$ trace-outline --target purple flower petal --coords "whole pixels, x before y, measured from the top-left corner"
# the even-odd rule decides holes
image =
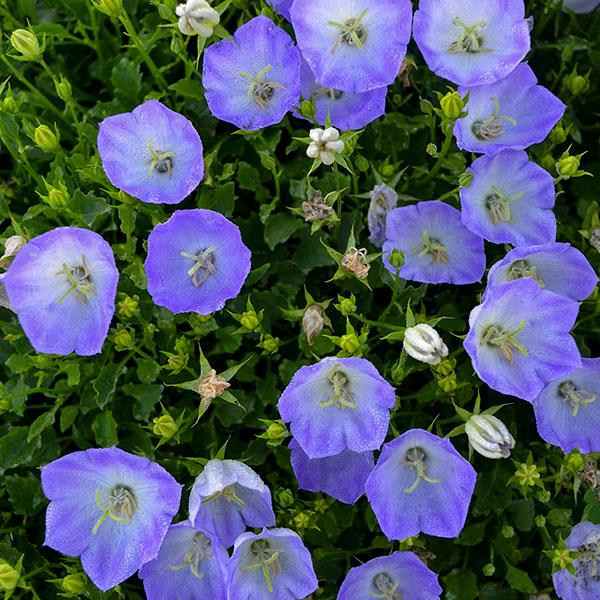
[[[411,32],[412,6],[410,0],[355,0],[351,2],[344,0],[295,0],[291,10],[291,18],[301,52],[321,85],[348,92],[364,92],[392,84],[399,73]]]
[[[98,149],[105,172],[113,185],[144,202],[171,204],[179,203],[195,190],[203,178],[204,170],[202,141],[187,117],[171,110],[156,100],[149,100],[128,113],[108,117],[99,124]]]
[[[42,486],[44,493],[51,501],[47,509],[45,545],[71,556],[81,555],[83,569],[98,588],[104,591],[119,584],[138,570],[142,565],[156,557],[170,523],[179,508],[181,488],[169,473],[156,463],[112,447],[72,453],[56,460],[42,468]]]
[[[491,288],[516,279],[531,277],[535,279],[542,288],[579,302],[585,300],[594,290],[598,282],[598,277],[586,257],[578,250],[569,244],[553,242],[541,245],[519,247],[512,250],[500,261],[494,264],[490,269],[488,275],[488,285],[482,300],[485,300]]]
[[[291,20],[290,11],[294,0],[265,0],[267,4],[273,8],[287,20],[289,21]]]
[[[419,0],[419,8],[414,17],[414,38],[430,69],[438,75],[463,86],[473,86],[492,83],[504,78],[515,69],[530,49],[530,34],[528,24],[524,17],[524,0],[462,0],[459,4],[454,0]]]
[[[578,14],[588,13],[600,6],[600,0],[563,0],[562,6],[564,11],[565,10],[569,9]]]
[[[577,303],[540,287],[535,280],[528,278],[513,281],[490,289],[484,302],[472,310],[469,321],[470,328],[464,343],[465,348],[479,377],[492,388],[502,393],[533,401],[547,384],[581,365],[581,357],[574,339],[569,333],[576,320],[579,308]]]
[[[199,531],[186,521],[171,526],[165,537],[157,557],[140,568],[139,576],[143,581],[145,592],[148,600],[164,600],[177,598],[177,600],[198,600],[198,598],[209,598],[213,600],[226,600],[226,574],[225,570],[229,557],[226,550],[203,532]]]
[[[86,356],[100,353],[114,313],[114,303],[119,275],[111,248],[103,238],[93,231],[72,227],[62,227],[50,231],[34,238],[21,249],[15,257],[3,281],[11,304],[26,335],[37,352],[66,355],[74,352],[79,355]]]
[[[315,492],[323,492],[342,502],[354,505],[364,492],[364,485],[374,466],[373,454],[371,451],[359,453],[346,450],[337,455],[312,460],[307,456],[298,442],[293,438],[289,445],[291,452],[291,463],[300,489]]]
[[[557,97],[544,87],[537,84],[536,75],[526,63],[521,63],[505,78],[497,82],[468,88],[460,87],[458,92],[464,97],[469,93],[469,98],[466,108],[469,115],[456,121],[454,133],[459,148],[472,152],[493,154],[507,148],[522,149],[543,141],[562,116],[566,107]]]
[[[378,449],[384,441],[389,425],[389,411],[395,404],[394,388],[384,379],[370,362],[361,358],[340,358],[328,357],[313,365],[300,367],[280,397],[278,407],[282,420],[291,423],[291,433],[310,459],[330,457],[347,450],[359,453]]]
[[[319,587],[309,552],[298,535],[289,529],[279,528],[280,529],[263,530],[260,534],[244,533],[237,539],[228,567],[229,580],[228,600],[264,600],[269,597],[275,600],[296,600],[306,597]]]
[[[416,204],[393,209],[387,214],[386,239],[383,245],[383,261],[386,268],[395,275],[396,269],[389,263],[389,257],[394,249],[404,254],[404,264],[400,269],[400,276],[405,279],[429,283],[441,283],[466,284],[480,281],[485,271],[485,256],[483,240],[465,227],[461,221],[460,212],[454,208],[440,201],[425,201]]]
[[[275,525],[275,516],[273,512],[270,490],[250,467],[236,460],[210,460],[197,478],[191,491],[189,505],[190,520],[195,527],[210,534],[225,547],[230,547],[239,535],[249,527],[265,527]]]
[[[529,160],[525,151],[504,150],[494,155],[486,155],[476,159],[467,171],[473,173],[473,179],[470,185],[461,189],[460,194],[462,209],[461,215],[462,221],[470,230],[488,240],[497,243],[509,243],[516,246],[539,244],[554,241],[556,236],[556,219],[552,210],[555,202],[555,194],[553,178],[547,171]]]
[[[340,588],[337,600],[358,600],[374,598],[400,598],[404,600],[439,600],[442,589],[439,584],[437,575],[426,567],[416,555],[411,552],[395,552],[387,556],[378,557],[350,570]]]
[[[148,237],[148,255],[144,265],[148,280],[148,291],[156,304],[166,307],[174,313],[179,313],[191,311],[206,315],[221,309],[227,300],[238,295],[250,270],[250,252],[244,244],[238,227],[219,213],[204,209],[176,210],[168,221],[155,227]]]
[[[255,130],[280,122],[288,111],[300,101],[300,55],[290,36],[265,16],[258,16],[241,26],[234,34],[233,41],[223,40],[208,47],[204,52],[203,81],[210,110],[216,118],[229,122],[244,130]]]
[[[366,483],[366,494],[384,534],[390,539],[402,540],[416,535],[421,532],[440,537],[457,537],[464,525],[476,480],[476,473],[473,468],[454,448],[448,439],[441,438],[421,429],[413,429],[384,445],[378,461]]]

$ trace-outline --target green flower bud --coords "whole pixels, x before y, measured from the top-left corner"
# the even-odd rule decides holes
[[[265,433],[267,439],[272,440],[280,440],[285,438],[289,435],[286,428],[283,424],[276,422],[272,422],[268,427]]]
[[[47,196],[41,198],[51,207],[55,209],[60,209],[68,207],[69,196],[66,192],[58,188],[53,187],[49,187]]]
[[[311,515],[305,512],[301,512],[295,516],[293,520],[295,525],[296,529],[307,529],[310,525],[311,519]]]
[[[65,592],[73,594],[79,594],[85,591],[87,585],[87,581],[84,575],[78,573],[74,573],[65,576],[61,582],[61,586]]]
[[[111,17],[117,17],[121,14],[122,10],[122,0],[95,0],[93,3],[94,7],[97,10]]]
[[[459,117],[464,108],[465,104],[464,100],[456,90],[448,93],[441,99],[440,104],[443,115],[448,119],[455,120]]]
[[[391,253],[389,257],[389,261],[391,266],[396,269],[400,269],[404,265],[405,261],[404,257],[404,253],[394,248]]]
[[[587,76],[580,75],[575,71],[568,77],[566,82],[568,90],[575,96],[578,96],[588,91],[590,86],[589,79]]]
[[[559,569],[563,569],[567,567],[572,563],[573,559],[568,548],[556,548],[552,555],[552,561]]]
[[[549,135],[549,140],[555,145],[563,143],[567,138],[567,133],[561,125],[556,125],[552,130]]]
[[[535,486],[537,481],[539,480],[541,476],[535,464],[529,465],[525,463],[521,463],[515,473],[515,477],[520,485],[530,487]]]
[[[170,414],[165,414],[153,419],[154,426],[153,427],[153,433],[164,438],[169,439],[175,435],[178,431],[179,427]]]
[[[72,89],[71,85],[68,80],[61,76],[59,81],[55,81],[55,87],[57,94],[62,101],[67,102],[72,98]]]
[[[388,164],[384,165],[381,171],[382,175],[386,178],[390,178],[394,175],[396,171],[396,167],[393,165]]]
[[[292,506],[296,502],[294,497],[292,493],[289,489],[284,489],[277,494],[277,498],[279,505],[285,508]]]
[[[20,578],[20,571],[16,569],[4,560],[0,559],[0,590],[9,591],[14,590],[17,585]]]
[[[515,531],[513,527],[508,525],[504,525],[501,530],[501,534],[503,537],[508,539],[513,537],[515,535]]]
[[[121,325],[117,325],[117,330],[114,336],[115,349],[118,351],[130,350],[130,349],[134,348],[135,344],[134,338],[131,332],[127,329]]]
[[[564,459],[566,465],[570,470],[575,471],[579,471],[583,469],[585,461],[584,456],[577,451],[573,451],[567,455]]]
[[[342,350],[351,355],[355,354],[360,348],[360,341],[355,333],[346,334],[340,337],[340,346]]]
[[[542,515],[537,515],[534,520],[535,523],[537,527],[541,528],[545,527],[546,523],[546,518]]]
[[[251,331],[256,330],[260,325],[260,320],[256,312],[252,310],[243,313],[240,319],[240,324],[245,328]]]
[[[458,386],[456,376],[454,373],[449,375],[438,380],[438,385],[445,393],[450,394],[456,390]]]
[[[464,172],[459,176],[458,181],[460,187],[463,188],[469,187],[471,185],[473,178],[473,173],[471,172]]]
[[[574,176],[579,169],[580,163],[580,156],[571,156],[567,155],[562,157],[556,164],[556,169],[558,174],[564,179]]]
[[[117,310],[119,317],[124,318],[131,318],[135,316],[139,311],[139,300],[138,296],[131,297],[129,296],[124,296],[117,304]]]
[[[540,161],[540,165],[545,169],[549,171],[550,171],[555,167],[556,161],[554,157],[550,154],[548,153],[543,156]]]
[[[10,41],[15,50],[21,54],[25,60],[32,61],[39,61],[42,56],[42,51],[36,34],[31,31],[23,29],[17,29],[11,34]]]
[[[353,298],[341,298],[339,301],[339,309],[343,316],[348,316],[355,312],[356,306]]]
[[[482,570],[483,574],[487,577],[491,577],[495,572],[495,567],[493,564],[489,563],[484,566]]]
[[[2,108],[4,112],[11,113],[15,113],[18,111],[19,107],[14,97],[12,95],[4,98],[2,102]]]
[[[270,354],[276,353],[279,348],[279,338],[274,337],[270,334],[266,334],[257,346],[262,349],[267,353]]]
[[[54,154],[60,150],[60,143],[55,133],[46,125],[40,125],[35,129],[34,136],[34,140],[37,146],[46,153]]]

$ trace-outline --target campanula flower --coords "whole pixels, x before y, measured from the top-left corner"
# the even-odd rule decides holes
[[[521,61],[530,49],[530,36],[529,25],[524,17],[525,9],[523,0],[488,0],[484,2],[477,0],[463,0],[459,3],[449,0],[419,0],[419,8],[414,17],[414,38],[430,69],[438,75],[459,85],[470,86],[492,83],[506,77]]]
[[[473,175],[471,185],[461,188],[460,195],[462,209],[461,218],[466,227],[483,238],[496,243],[509,243],[515,246],[539,244],[554,241],[556,236],[556,219],[552,210],[555,202],[554,182],[552,176],[540,166],[529,160],[526,152],[515,150],[504,150],[492,155],[484,155],[475,160],[467,171]]]
[[[282,527],[269,530],[264,529],[260,534],[244,533],[236,540],[233,553],[228,566],[229,581],[228,590],[228,600],[296,600],[304,598],[316,590],[318,585],[310,554],[299,536],[293,531]]]
[[[206,99],[213,115],[218,119],[229,122],[244,130],[255,130],[278,123],[293,106],[300,102],[300,54],[289,35],[264,16],[257,16],[241,26],[235,33],[232,40],[223,40],[205,49],[202,80],[206,91]]]
[[[278,12],[282,16],[289,21],[291,20],[290,10],[294,0],[266,0],[266,3]]]
[[[566,453],[577,448],[583,454],[600,451],[600,440],[598,434],[600,426],[600,359],[582,359],[582,366],[554,380],[546,386],[533,402],[538,431],[543,440],[558,446]]]
[[[390,539],[402,540],[416,535],[421,532],[440,537],[457,537],[464,525],[476,480],[476,471],[454,448],[450,441],[420,429],[411,429],[385,445],[374,469],[366,482],[366,494],[384,534]]]
[[[242,462],[235,460],[223,460],[213,459],[208,462],[196,480],[190,493],[189,508],[190,520],[194,526],[210,534],[225,547],[230,547],[239,535],[245,531],[247,527],[267,527],[275,524],[275,517],[272,507],[271,493],[258,474]]]
[[[372,363],[365,359],[356,357],[344,358],[328,357],[313,365],[301,367],[295,374],[279,399],[278,408],[283,421],[291,424],[291,433],[308,457],[312,459],[334,456],[346,450],[359,453],[378,449],[384,441],[389,425],[389,411],[395,404],[395,389],[382,377]]]
[[[577,303],[540,287],[536,280],[525,278],[491,288],[484,302],[472,310],[469,319],[470,328],[464,343],[465,348],[479,377],[494,390],[532,402],[547,384],[581,365],[581,358],[574,339],[569,333],[575,322],[579,308]]]
[[[432,327],[425,323],[420,323],[412,327],[408,327],[404,333],[403,346],[406,352],[413,358],[422,362],[433,365],[438,365],[448,354],[448,349],[438,332]]]
[[[148,280],[148,291],[157,305],[164,306],[176,314],[191,311],[206,315],[223,308],[226,301],[238,295],[250,270],[250,252],[243,242],[239,228],[219,213],[205,209],[176,210],[168,221],[157,225],[150,234],[148,240],[148,255],[144,265]]]
[[[574,526],[565,542],[567,548],[578,553],[578,557],[573,561],[574,575],[565,568],[557,572],[553,576],[554,589],[561,600],[596,600],[600,595],[600,525],[585,521]]]
[[[8,298],[26,335],[37,352],[66,355],[73,352],[79,355],[86,356],[100,353],[114,313],[116,290],[119,276],[111,247],[101,236],[90,230],[73,227],[60,227],[35,237],[18,251],[3,280]]]
[[[515,440],[502,421],[491,414],[473,414],[465,424],[465,432],[468,437],[471,447],[483,456],[491,459],[508,458],[515,444]]]
[[[299,488],[305,490],[313,492],[323,492],[340,501],[349,504],[354,504],[363,494],[366,480],[374,466],[373,451],[357,453],[347,450],[333,456],[315,459],[309,459],[298,442],[293,438],[289,445],[291,452],[291,464],[297,479]]]
[[[140,568],[139,576],[143,581],[144,589],[148,600],[196,600],[200,598],[211,598],[211,600],[226,600],[226,567],[229,557],[225,548],[213,540],[203,532],[196,529],[187,521],[170,526],[157,557]]]
[[[577,249],[566,243],[551,242],[546,244],[531,246],[524,246],[513,249],[500,261],[494,264],[490,269],[488,275],[488,286],[482,299],[485,299],[489,289],[506,282],[524,278],[533,278],[540,286],[547,290],[579,302],[585,300],[594,290],[598,282],[598,277],[586,257]]]
[[[376,247],[382,247],[385,240],[385,235],[387,216],[390,210],[397,206],[398,195],[393,188],[384,184],[379,184],[374,187],[370,194],[370,201],[367,218],[370,235],[369,239]]]
[[[46,534],[44,544],[68,556],[80,556],[83,569],[98,588],[105,591],[119,584],[133,574],[144,564],[156,558],[173,517],[179,509],[181,487],[163,467],[145,458],[112,447],[74,452],[58,459],[42,468],[41,477],[43,492],[50,501],[46,514]]]
[[[336,154],[341,154],[344,150],[344,142],[340,139],[340,135],[338,130],[332,127],[329,127],[324,130],[320,128],[311,129],[309,133],[310,141],[309,145],[306,151],[307,156],[314,159],[319,158],[325,165],[330,166],[335,162]]]
[[[522,149],[543,141],[562,116],[566,107],[557,97],[544,87],[537,84],[537,79],[531,68],[525,63],[521,63],[504,79],[493,83],[471,87],[459,87],[459,93],[464,97],[469,94],[466,109],[468,113],[466,117],[457,120],[454,127],[454,134],[459,148],[470,152],[492,154],[507,148]]]
[[[437,575],[426,567],[423,563],[414,553],[403,551],[375,558],[349,571],[340,588],[337,600],[356,600],[380,598],[386,600],[439,600],[442,589],[439,584]]]
[[[140,105],[131,112],[108,117],[99,124],[98,151],[106,174],[113,185],[128,194],[144,202],[153,203],[176,204],[183,200],[196,189],[204,176],[203,146],[197,131],[186,117],[171,110],[157,100],[150,100]]]
[[[351,2],[344,0],[295,0],[291,9],[291,17],[299,48],[320,84],[327,87],[348,92],[364,92],[392,84],[398,75],[411,34],[412,5],[409,0],[355,0]]]
[[[403,279],[431,283],[467,284],[480,281],[484,273],[486,263],[483,240],[465,227],[461,221],[460,211],[440,201],[425,201],[416,204],[393,209],[388,213],[386,229],[386,240],[383,245],[383,262],[387,269],[395,275],[396,270],[390,263],[390,256],[394,250],[403,253],[404,263],[398,272]]]

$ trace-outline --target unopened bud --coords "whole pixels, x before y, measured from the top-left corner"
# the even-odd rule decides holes
[[[494,459],[503,458],[508,458],[515,444],[515,440],[506,427],[498,418],[492,415],[480,414],[474,414],[467,422],[465,428],[470,443],[474,450],[485,457]]]
[[[67,102],[72,98],[72,89],[71,85],[68,80],[61,76],[59,80],[55,82],[55,87],[57,94],[62,101]]]
[[[307,529],[310,525],[311,517],[307,512],[302,512],[294,516],[294,524],[296,529]]]
[[[356,309],[355,299],[353,295],[349,298],[339,298],[339,303],[338,307],[342,315],[348,316],[354,313]]]
[[[449,92],[441,99],[440,104],[443,114],[447,118],[453,120],[457,119],[461,114],[465,106],[464,100],[456,90],[452,92]]]
[[[487,577],[491,577],[495,572],[495,567],[493,564],[489,563],[485,565],[484,566],[482,570],[483,574]]]
[[[472,182],[473,178],[473,173],[469,171],[470,172],[465,172],[460,175],[458,179],[459,186],[462,188],[465,188],[470,186]]]
[[[111,17],[117,18],[122,12],[122,0],[95,0],[93,3],[94,7],[97,10]]]
[[[587,76],[580,75],[575,72],[570,75],[567,79],[567,86],[569,90],[574,96],[578,96],[588,91],[590,86],[589,79]]]
[[[568,155],[562,157],[556,164],[556,169],[558,174],[564,179],[572,177],[576,174],[579,169],[580,163],[580,156],[574,156]]]
[[[370,269],[370,264],[367,258],[367,251],[365,248],[359,249],[351,246],[341,260],[341,267],[345,270],[354,273],[358,279],[366,279]]]
[[[60,188],[50,187],[47,196],[41,198],[51,207],[55,209],[60,209],[68,207],[69,197],[68,193],[61,189]]]
[[[219,23],[220,19],[219,13],[205,0],[187,0],[186,4],[179,4],[176,8],[176,14],[179,18],[178,22],[178,26],[181,32],[186,35],[197,35],[207,38],[212,35],[214,27]]]
[[[153,433],[164,438],[168,439],[174,436],[177,432],[179,428],[177,424],[174,420],[170,414],[165,414],[153,419],[154,426],[153,427]]]
[[[279,348],[279,338],[274,337],[269,334],[265,334],[258,345],[259,348],[263,349],[266,353],[270,354],[274,354]]]
[[[245,328],[252,331],[258,328],[260,324],[260,320],[256,312],[252,310],[243,313],[240,319],[240,324]]]
[[[324,313],[322,308],[316,304],[312,304],[305,309],[302,321],[302,327],[309,345],[311,345],[317,336],[318,337],[322,330],[324,325]]]
[[[14,590],[17,585],[20,578],[20,572],[4,560],[0,559],[0,590],[9,591]]]
[[[563,143],[567,138],[567,134],[564,129],[561,125],[556,125],[552,130],[549,135],[549,139],[553,144],[557,145]]]
[[[115,349],[118,351],[130,350],[130,349],[134,348],[135,344],[134,338],[132,334],[129,330],[122,326],[118,324],[114,337]]]
[[[230,383],[221,376],[216,373],[216,370],[211,369],[206,376],[199,382],[198,391],[201,397],[206,399],[211,400],[221,395],[226,389],[230,387]]]
[[[21,54],[25,60],[32,61],[37,61],[41,59],[42,55],[42,51],[37,36],[31,31],[23,29],[17,29],[11,34],[10,41],[15,50]]]
[[[403,266],[405,262],[404,253],[394,248],[389,256],[389,262],[392,267],[397,270]]]
[[[341,336],[340,341],[340,346],[342,350],[351,355],[355,354],[360,348],[360,342],[358,338],[355,333],[345,334],[346,335]]]
[[[40,125],[35,129],[34,136],[34,141],[39,148],[45,152],[53,154],[60,150],[60,143],[55,133],[46,125]]]
[[[139,300],[138,296],[131,297],[129,296],[124,296],[117,304],[117,309],[118,315],[122,318],[130,318],[134,316],[138,313],[139,309]]]
[[[85,576],[81,574],[74,573],[65,576],[61,582],[61,586],[65,592],[75,594],[79,594],[86,590],[87,582]]]
[[[266,437],[270,440],[276,440],[283,439],[289,435],[286,428],[283,424],[276,422],[272,422],[268,427],[266,431]]]
[[[404,348],[409,355],[417,360],[428,364],[435,365],[439,364],[442,359],[448,355],[448,349],[440,336],[434,328],[427,324],[422,323],[406,329],[403,342]]]
[[[0,266],[4,266],[9,264],[11,260],[18,252],[27,242],[26,238],[20,235],[13,235],[6,239],[4,243],[4,247],[5,249],[4,253],[0,259]]]

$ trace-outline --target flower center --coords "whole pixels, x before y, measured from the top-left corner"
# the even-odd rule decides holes
[[[210,276],[218,272],[215,263],[214,251],[217,249],[214,247],[210,247],[193,254],[181,251],[179,255],[194,261],[194,265],[187,271],[187,275],[191,277],[192,283],[196,288],[200,287]]]
[[[521,259],[513,262],[508,268],[507,279],[511,281],[523,278],[533,277],[541,287],[544,289],[545,285],[535,266],[530,264],[527,260]]]
[[[269,592],[273,592],[272,578],[280,573],[282,569],[279,557],[283,552],[282,550],[271,548],[269,540],[261,539],[251,543],[250,548],[250,555],[254,562],[246,566],[240,567],[245,571],[253,571],[261,569],[265,578]]]
[[[335,52],[340,45],[353,46],[353,47],[362,48],[368,37],[368,33],[362,22],[368,10],[366,7],[357,17],[350,18],[341,23],[330,21],[328,24],[337,28],[340,30],[333,48],[331,52]]]
[[[371,583],[373,590],[370,595],[370,598],[374,598],[386,600],[403,600],[402,594],[398,590],[399,582],[395,582],[393,578],[386,572],[381,572],[374,576]]]
[[[342,90],[338,90],[333,88],[320,87],[313,88],[312,95],[316,100],[326,96],[332,101],[338,100],[342,98],[345,94]]]
[[[411,253],[413,255],[418,253],[419,257],[429,256],[433,263],[444,264],[449,263],[449,257],[446,246],[442,244],[441,240],[436,237],[430,237],[428,232],[425,228],[423,231],[423,243],[414,248]]]
[[[323,400],[319,403],[322,408],[334,406],[341,410],[348,408],[356,408],[357,404],[353,394],[349,388],[349,380],[347,376],[341,369],[340,364],[334,366],[327,376],[332,388],[331,394],[328,400]]]
[[[583,588],[587,588],[590,583],[590,578],[594,582],[600,581],[600,539],[598,539],[597,534],[593,534],[587,537],[588,541],[577,548],[577,551],[581,553],[579,557],[574,562],[576,577],[583,579]]]
[[[496,225],[500,223],[514,223],[510,208],[510,202],[522,197],[524,193],[518,193],[508,196],[503,193],[496,185],[492,185],[492,192],[486,196],[485,201],[486,208],[489,212],[493,224]]]
[[[523,329],[526,323],[525,321],[521,321],[517,328],[512,331],[507,331],[497,325],[489,326],[484,333],[480,342],[480,346],[489,345],[498,347],[507,361],[511,364],[513,363],[513,354],[515,350],[522,354],[523,356],[527,356],[528,352],[526,348],[520,343],[516,339],[517,334]]]
[[[111,489],[106,500],[106,507],[103,502],[100,490],[96,490],[96,501],[99,508],[102,512],[92,531],[95,535],[108,516],[114,521],[118,523],[127,524],[131,523],[138,506],[135,496],[129,487],[122,485],[117,485]]]
[[[569,380],[561,383],[558,388],[558,396],[566,403],[570,403],[572,407],[572,416],[576,416],[578,413],[581,407],[593,403],[598,397],[597,395],[587,390],[578,388],[578,387],[574,382]]]
[[[202,561],[212,557],[212,549],[210,539],[200,532],[196,532],[184,557],[183,562],[177,565],[169,565],[169,570],[177,571],[189,567],[190,571],[196,578],[200,579],[205,575],[200,570]]]
[[[462,33],[458,39],[450,44],[447,51],[452,54],[466,53],[471,54],[475,53],[488,52],[492,51],[492,49],[484,47],[481,31],[486,25],[486,21],[481,21],[469,26],[456,17],[453,21],[454,25],[462,29]]]
[[[425,463],[428,459],[426,452],[420,447],[412,447],[406,452],[405,459],[402,463],[407,466],[408,470],[412,471],[416,471],[416,478],[414,483],[409,487],[402,490],[407,494],[412,493],[417,487],[422,480],[428,483],[439,483],[443,480],[430,478],[427,474],[427,468]]]
[[[245,506],[245,502],[237,496],[236,491],[236,484],[234,483],[224,488],[223,490],[216,492],[202,500],[202,503],[206,503],[216,499],[220,497],[223,497],[229,501],[239,505],[241,507]]]
[[[70,266],[64,263],[62,269],[54,274],[58,276],[63,275],[69,284],[68,288],[60,297],[56,302],[58,304],[62,303],[69,295],[73,293],[75,298],[85,305],[92,295],[96,294],[95,286],[92,280],[90,271],[85,255],[81,254],[81,265]]]
[[[246,72],[240,72],[241,76],[249,80],[250,84],[248,90],[248,97],[256,103],[261,108],[266,108],[273,97],[276,89],[286,89],[285,86],[274,81],[267,79],[266,74],[272,69],[271,65],[267,65],[254,76]]]
[[[154,149],[150,141],[148,141],[148,148],[150,156],[146,163],[148,167],[147,177],[152,177],[153,173],[157,173],[161,175],[166,174],[171,178],[172,171],[174,164],[173,158],[176,154],[173,152]]]
[[[494,97],[490,99],[494,104],[495,108],[493,114],[486,119],[479,119],[473,122],[471,130],[475,137],[481,141],[492,141],[501,137],[504,132],[504,121],[516,126],[516,120],[511,117],[499,114],[500,108],[499,102],[497,98]]]

